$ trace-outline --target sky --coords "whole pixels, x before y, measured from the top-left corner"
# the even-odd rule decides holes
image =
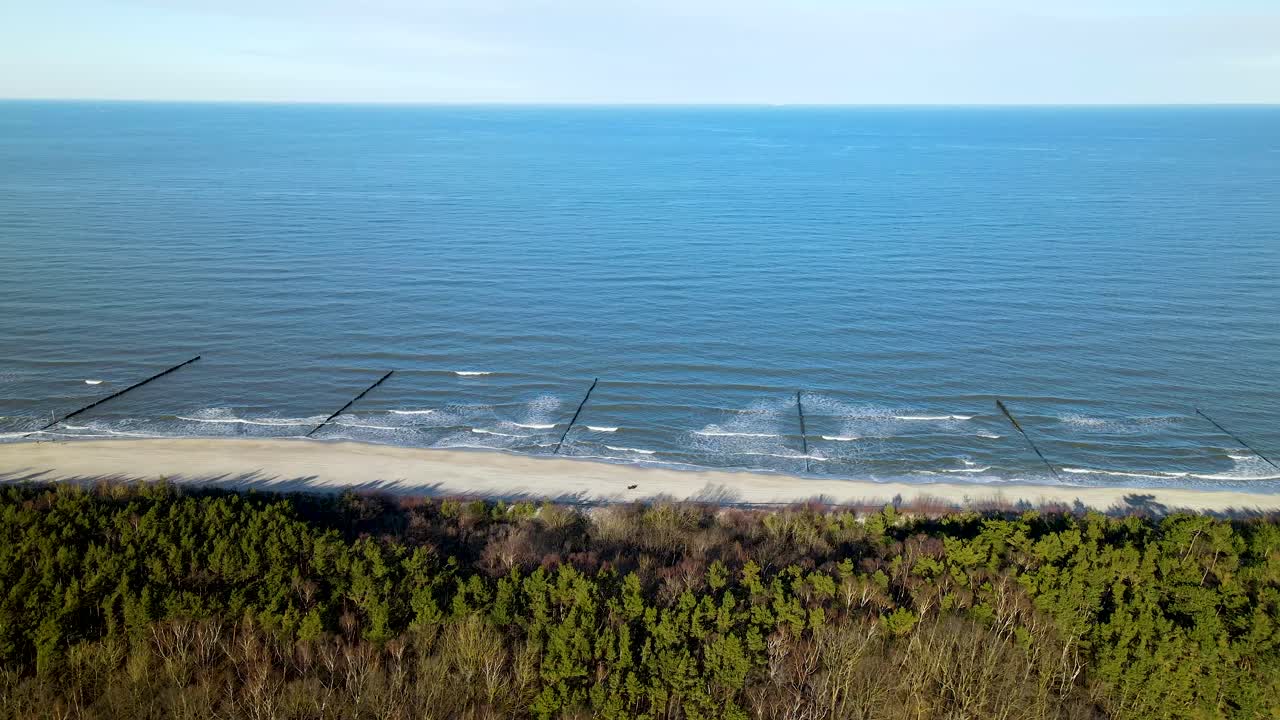
[[[809,0],[4,0],[0,15],[0,97],[285,102],[671,104],[1127,104],[1280,103],[1280,0]]]

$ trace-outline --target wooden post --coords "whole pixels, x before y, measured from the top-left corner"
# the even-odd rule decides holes
[[[310,437],[364,396],[369,392],[381,384],[394,373],[394,370],[387,372],[378,380],[366,388],[343,406],[306,434],[306,437]]]
[[[1037,455],[1048,468],[1056,480],[1062,480],[1054,467],[1045,457],[1030,437],[1021,426],[1001,400],[997,399],[995,402],[998,407],[1015,428],[1026,440],[1030,446]]]
[[[807,445],[807,436],[806,425],[801,396],[801,391],[796,391],[796,399],[802,444],[802,449],[804,456],[805,471],[807,474],[810,470],[810,464],[809,453]]]
[[[1242,439],[1234,434],[1196,407],[1195,412],[1210,422],[1217,428],[1264,461],[1275,469],[1280,470],[1280,466],[1252,447]]]
[[[58,418],[54,419],[39,429],[27,435],[45,431],[65,421],[150,382],[175,371],[200,359],[201,356],[197,355],[191,359],[162,371],[129,386]]]
[[[553,454],[559,454],[562,445],[569,431],[576,422],[584,406],[598,383],[598,377],[593,381],[586,394],[578,406],[570,422],[566,427],[555,447]]]

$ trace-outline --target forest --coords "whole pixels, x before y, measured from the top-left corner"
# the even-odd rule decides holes
[[[814,504],[760,510],[663,502],[578,508],[554,504],[346,494],[275,494],[149,484],[10,485],[0,488],[0,716],[16,718],[624,718],[663,719],[1180,718],[1280,718],[1280,520],[1149,511],[1123,516],[1062,509],[934,511],[901,507],[845,508]]]

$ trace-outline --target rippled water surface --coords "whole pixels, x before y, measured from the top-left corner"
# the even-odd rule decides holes
[[[1002,397],[1066,482],[1277,487],[1280,474],[1192,412],[1197,406],[1268,455],[1280,452],[1280,109],[556,109],[0,103],[0,437],[12,441],[64,413],[198,353],[203,360],[35,436],[297,436],[305,433],[389,368],[398,372],[315,436],[412,445],[551,452],[594,377],[601,379],[561,451],[631,462],[750,468],[886,480],[1056,482],[993,403]],[[795,400],[799,390],[807,417],[802,438]]]

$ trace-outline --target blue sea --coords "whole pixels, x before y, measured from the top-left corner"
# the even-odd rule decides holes
[[[313,437],[428,447],[491,448],[530,454],[560,453],[627,463],[759,470],[887,481],[1280,488],[1280,474],[1195,412],[1196,407],[1273,460],[1280,450],[1280,108],[788,108],[402,107],[0,102],[0,435],[6,441],[159,436],[295,437],[306,433],[389,369],[396,373]],[[198,353],[202,360],[32,437],[26,431]],[[994,403],[1001,398],[1049,462],[1043,463]],[[599,383],[571,430],[566,427],[595,377]]]

